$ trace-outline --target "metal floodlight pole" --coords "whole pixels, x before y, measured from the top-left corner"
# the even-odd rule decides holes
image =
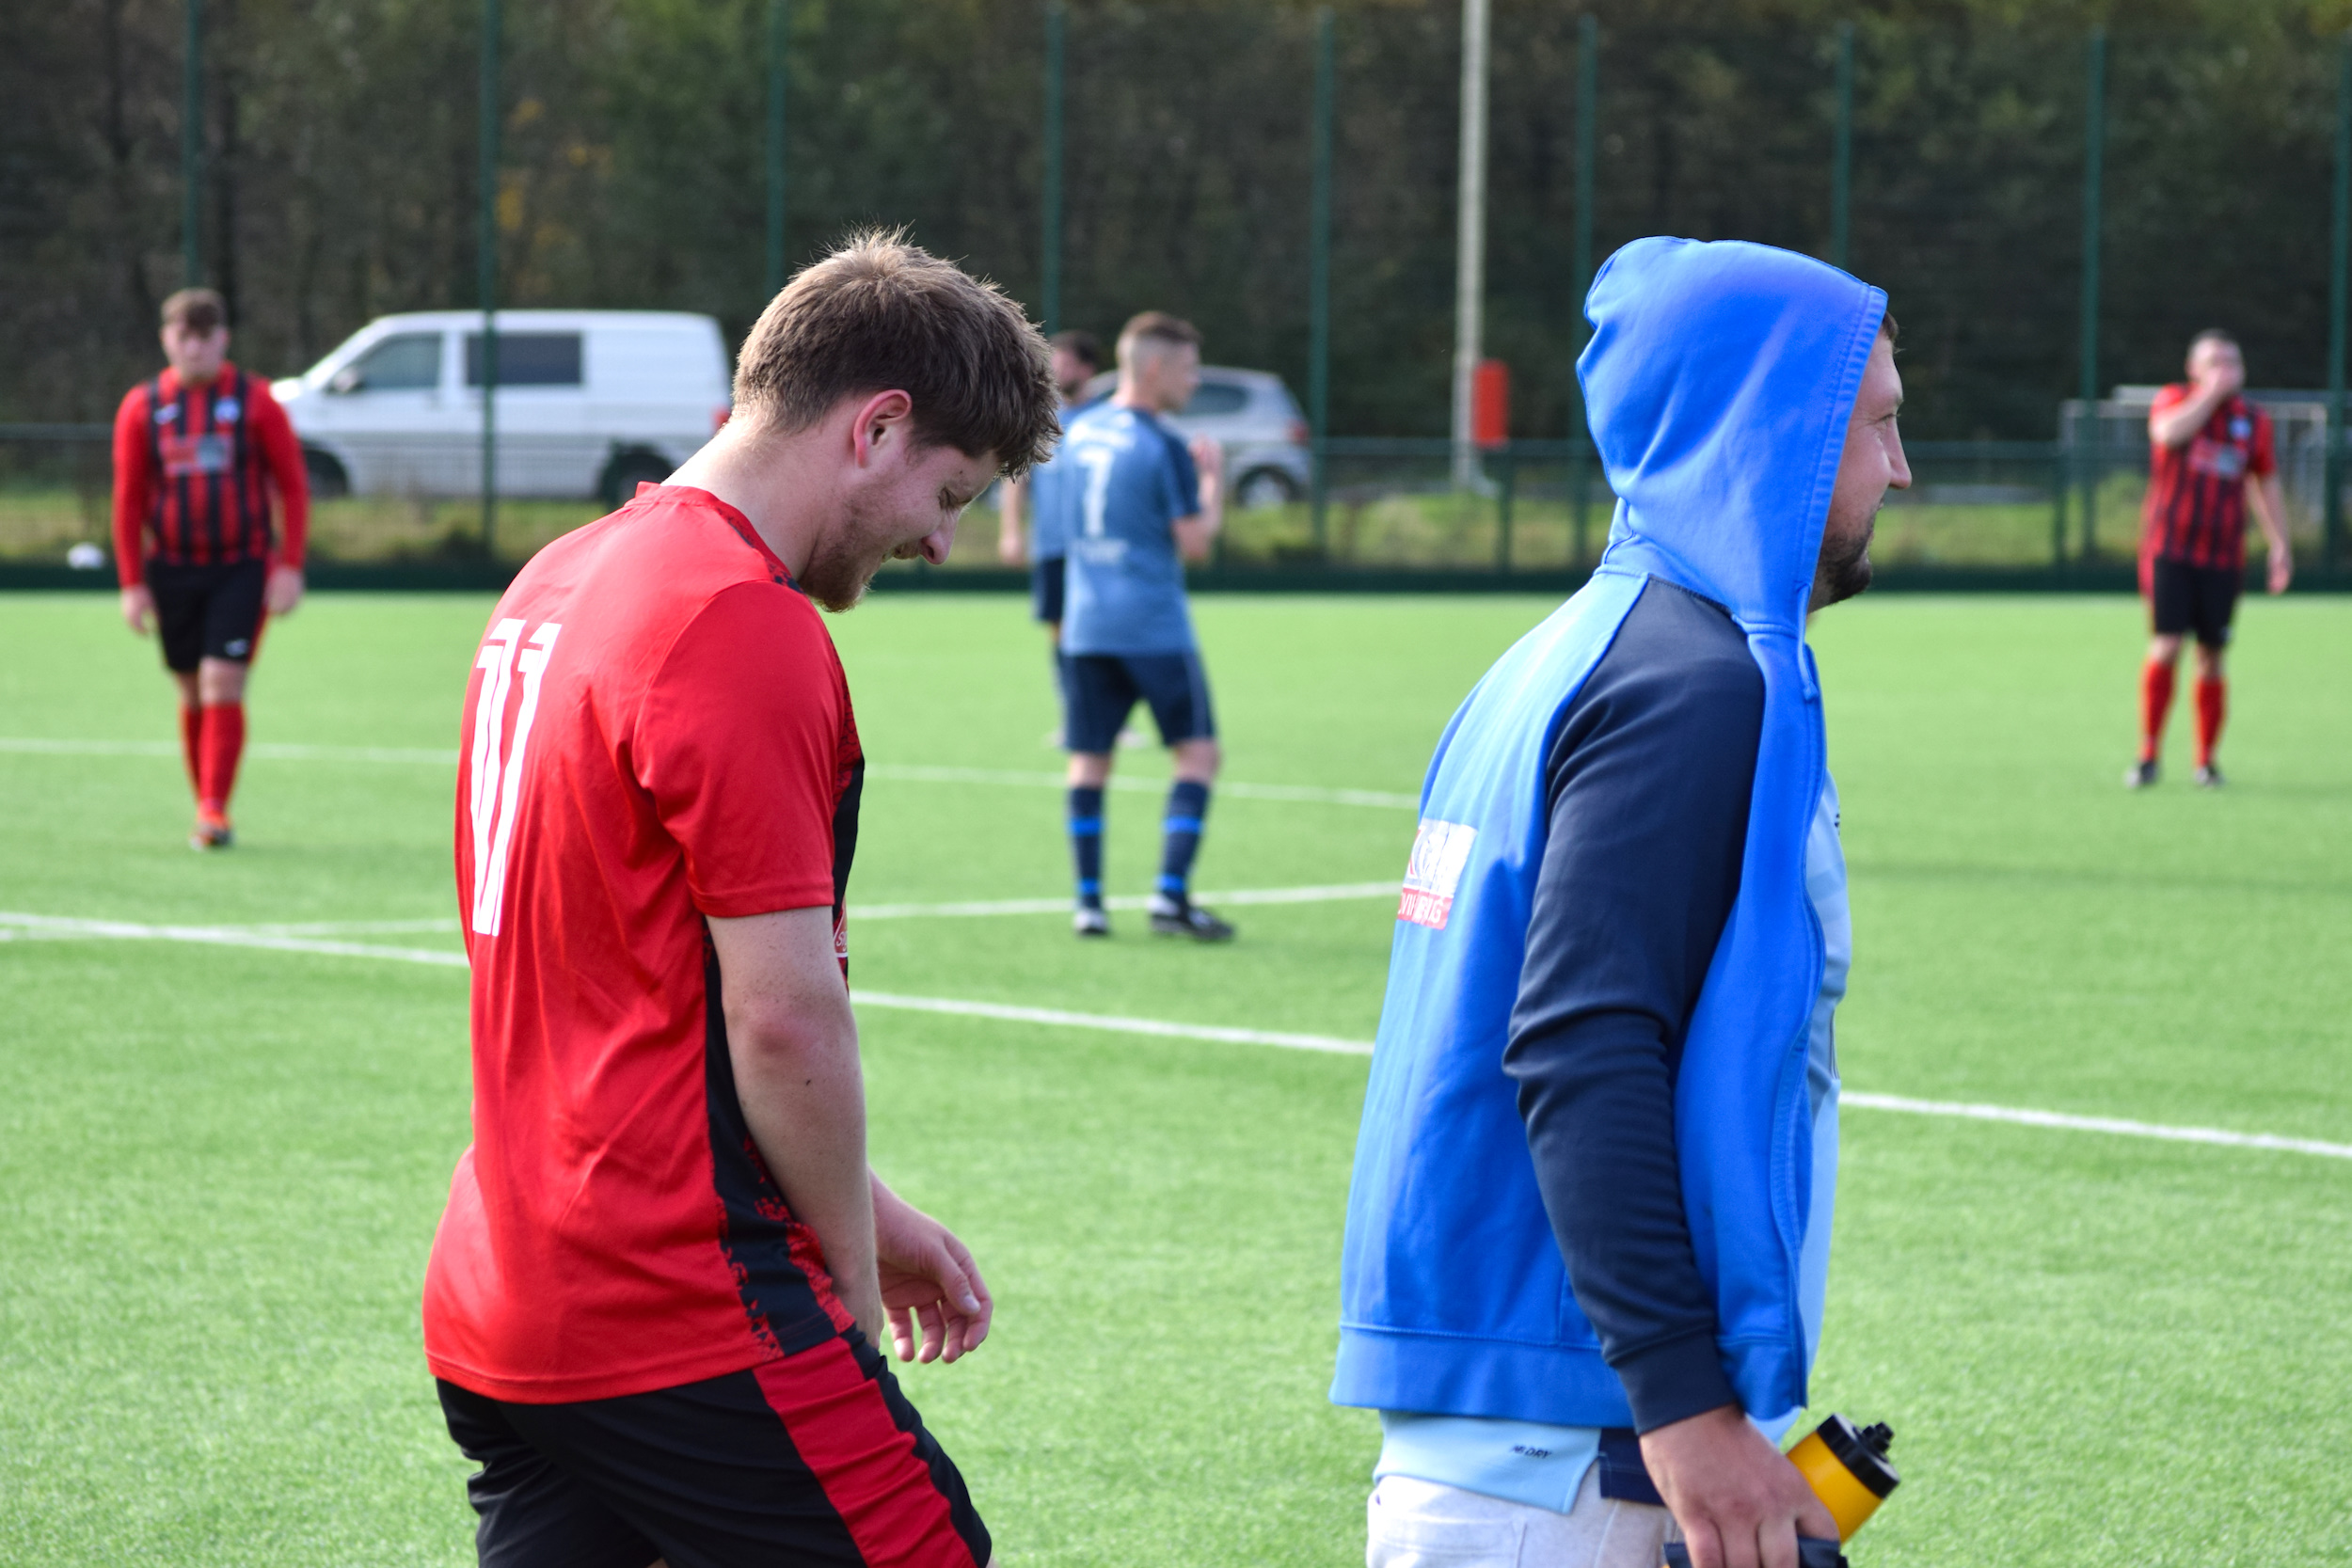
[[[2097,497],[2102,453],[2098,402],[2098,359],[2106,41],[2104,26],[2090,32],[2087,55],[2085,156],[2079,395],[2083,411],[2076,432],[2082,497],[2082,528],[2078,559],[2090,562],[2096,552]]]
[[[1336,77],[1335,20],[1327,4],[1315,11],[1315,61],[1311,157],[1309,404],[1311,441],[1311,511],[1313,540],[1318,558],[1326,551],[1327,483],[1326,447],[1328,432],[1332,196]]]
[[[1061,315],[1061,269],[1063,238],[1064,78],[1066,9],[1062,0],[1049,0],[1045,12],[1044,141],[1041,184],[1041,312],[1044,331],[1049,335],[1059,329]]]
[[[1490,51],[1490,0],[1463,0],[1457,221],[1457,276],[1452,415],[1453,481],[1457,490],[1473,488],[1479,474],[1478,453],[1472,440],[1473,385],[1482,345],[1488,76]]]
[[[202,55],[203,30],[203,0],[184,0],[183,114],[182,155],[183,208],[183,287],[199,286],[204,279],[201,253],[201,199],[203,177],[204,105]]]
[[[1851,227],[1851,197],[1854,71],[1854,24],[1849,21],[1839,24],[1836,36],[1835,134],[1833,154],[1831,217],[1831,263],[1841,269],[1849,268]]]
[[[1575,118],[1575,175],[1574,287],[1570,366],[1572,426],[1568,436],[1576,444],[1572,478],[1576,562],[1580,563],[1586,558],[1588,483],[1584,404],[1575,367],[1587,339],[1585,298],[1593,278],[1596,186],[1598,30],[1597,18],[1589,11],[1580,17]]]
[[[498,384],[498,358],[495,319],[497,278],[499,182],[501,0],[484,0],[480,46],[478,293],[483,320],[480,363],[482,394],[481,423],[482,543],[485,554],[494,554],[497,498],[496,476],[496,394]]]
[[[765,148],[766,201],[766,240],[765,297],[771,300],[784,286],[786,263],[787,157],[786,152],[787,76],[789,12],[788,0],[769,0],[767,34],[767,116]]]
[[[2338,562],[2344,527],[2344,477],[2346,330],[2348,273],[2352,273],[2352,31],[2339,38],[2336,135],[2333,186],[2328,360],[2328,426],[2326,451],[2323,559],[2331,569]]]

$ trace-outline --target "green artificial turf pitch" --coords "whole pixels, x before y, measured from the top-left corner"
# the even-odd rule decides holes
[[[41,939],[0,940],[0,1562],[379,1564],[470,1560],[463,1465],[441,1433],[419,1347],[417,1288],[450,1167],[469,1133],[463,974],[411,962],[153,940]],[[2127,797],[2139,622],[2128,600],[1883,598],[1837,609],[1817,627],[1852,876],[1858,957],[1839,1034],[1850,1089],[2350,1142],[2352,604],[2301,599],[2246,607],[2223,794],[2186,787],[2185,714],[2163,787]],[[1365,1063],[1344,1055],[869,1008],[864,1018],[878,1166],[972,1243],[1000,1303],[993,1339],[968,1362],[908,1377],[1014,1565],[1359,1562],[1375,1418],[1327,1404],[1343,1197]],[[1858,1109],[1849,1111],[1820,1404],[1894,1423],[1906,1484],[1855,1547],[1867,1565],[2313,1563],[2352,1558],[2352,1161]],[[448,752],[485,600],[322,595],[273,633],[258,673],[237,849],[192,856],[166,683],[100,595],[0,599],[0,912],[159,924],[389,923],[337,941],[453,952],[450,766],[401,751]],[[893,768],[1050,772],[1052,707],[1041,640],[1011,598],[884,598],[835,623],[873,759],[852,905],[1054,897],[1066,887],[1060,796],[1039,784],[912,778]],[[855,980],[878,991],[1369,1039],[1380,999],[1391,907],[1366,899],[1231,908],[1242,939],[1224,950],[1152,941],[1130,913],[1109,943],[1079,945],[1057,913],[851,921]],[[1443,719],[1489,659],[1549,608],[1532,600],[1233,598],[1199,606],[1233,781],[1410,795]],[[1394,879],[1411,837],[1409,808],[1226,794],[1214,805],[1199,884],[1262,890]],[[1148,887],[1157,800],[1111,797],[1113,891]],[[25,749],[24,740],[146,742],[147,754]],[[1128,775],[1165,777],[1148,748],[1122,755]]]

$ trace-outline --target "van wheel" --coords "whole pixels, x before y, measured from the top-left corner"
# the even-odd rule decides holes
[[[675,466],[653,453],[640,451],[619,454],[608,465],[599,489],[604,504],[616,508],[633,498],[639,483],[660,483],[666,481]]]
[[[1283,505],[1300,499],[1300,488],[1291,474],[1278,468],[1263,467],[1247,472],[1235,486],[1234,495],[1237,504],[1245,510]]]
[[[312,449],[305,449],[303,458],[310,496],[315,499],[331,499],[346,498],[350,493],[348,476],[339,461],[327,453]]]

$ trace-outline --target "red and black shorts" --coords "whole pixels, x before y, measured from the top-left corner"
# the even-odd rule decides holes
[[[196,673],[202,657],[242,662],[251,659],[259,639],[263,614],[267,562],[259,557],[237,562],[182,565],[152,559],[145,564],[145,578],[152,598],[166,667],[181,673]]]
[[[481,1468],[469,1482],[483,1568],[646,1568],[659,1558],[672,1568],[742,1568],[752,1564],[836,1565],[856,1568],[988,1568],[993,1545],[956,1467],[924,1426],[875,1348],[853,1327],[804,1352],[711,1380],[618,1398],[561,1404],[520,1404],[497,1401],[440,1380],[439,1396],[452,1437]]]
[[[2193,635],[2197,642],[2209,649],[2222,649],[2230,641],[2234,610],[2242,589],[2243,572],[2227,568],[2207,567],[2158,557],[2150,562],[2146,581],[2153,632],[2160,636]]]

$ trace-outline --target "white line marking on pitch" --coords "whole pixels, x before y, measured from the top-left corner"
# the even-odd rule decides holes
[[[2117,1118],[2094,1117],[1979,1103],[1932,1101],[1851,1090],[1840,1094],[1840,1105],[1954,1118],[1981,1120],[2043,1128],[2298,1153],[2339,1159],[2352,1159],[2352,1146],[2270,1134],[2237,1132],[2224,1130],[2154,1124]]]
[[[1373,1049],[1369,1043],[1314,1035],[1216,1026],[970,1001],[907,996],[852,989],[852,1002],[858,1006],[1159,1037],[1267,1046],[1367,1057]]]
[[[1068,913],[1073,906],[1069,896],[952,903],[850,905],[849,917],[852,926],[864,921],[933,917],[963,917]],[[1236,906],[1297,904],[1395,897],[1401,890],[1397,881],[1197,893],[1192,895],[1199,903]],[[1122,895],[1104,899],[1105,907],[1119,911],[1143,910],[1150,905],[1150,895]]]
[[[852,990],[852,1002],[859,1006],[1041,1025],[1369,1056],[1372,1043],[1317,1035],[1246,1029],[961,1000]],[[2166,1125],[1986,1104],[1934,1101],[1849,1089],[1841,1094],[1841,1105],[1908,1114],[2352,1160],[2352,1145],[2226,1130]],[[0,911],[0,941],[35,937],[169,941],[466,968],[463,953],[347,942],[227,927],[147,925]]]
[[[454,750],[258,742],[248,745],[247,754],[257,759],[273,760],[454,766],[458,756]],[[1235,782],[1216,784],[1216,794],[1229,798],[1418,810],[1418,797],[1402,793],[1305,785],[1260,784]],[[891,782],[968,784],[1065,788],[1063,773],[874,763],[867,768],[868,778]],[[178,744],[170,741],[0,737],[0,753],[177,758],[182,754]],[[1161,794],[1168,787],[1165,780],[1115,776],[1107,787],[1117,791]]]
[[[343,957],[369,958],[463,968],[469,964],[464,953],[357,943],[230,927],[160,925],[77,919],[0,911],[0,926],[18,928],[6,934],[13,938],[154,940]]]

